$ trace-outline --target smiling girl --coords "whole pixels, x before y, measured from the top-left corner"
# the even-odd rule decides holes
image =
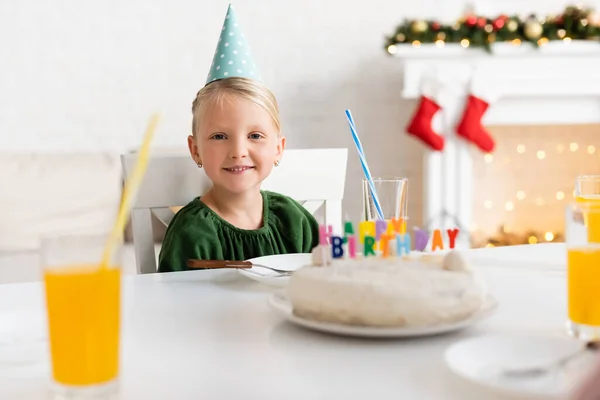
[[[233,10],[230,5],[206,84],[198,93],[192,107],[192,134],[187,138],[190,155],[212,182],[212,186],[203,196],[195,198],[175,215],[166,232],[159,258],[159,272],[186,270],[188,259],[219,260],[244,260],[261,256],[291,253],[309,253],[318,243],[318,222],[302,205],[285,195],[261,190],[261,184],[281,161],[285,145],[285,138],[281,133],[278,105],[274,95],[258,78],[255,66]]]
[[[277,104],[273,94],[258,81],[240,77],[233,77],[213,82],[202,89],[193,104],[193,134],[187,138],[191,156],[198,167],[203,169],[213,184],[206,194],[191,201],[177,213],[168,227],[159,258],[159,272],[185,270],[187,259],[222,260],[243,260],[266,255],[309,252],[318,243],[318,224],[314,217],[296,201],[284,195],[259,189],[262,182],[280,162],[285,145],[285,138],[281,135]]]

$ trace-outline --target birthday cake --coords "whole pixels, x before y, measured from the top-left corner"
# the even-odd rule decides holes
[[[407,251],[404,255],[390,250],[382,257],[382,251],[373,256],[357,255],[350,257],[339,256],[340,251],[334,251],[331,244],[340,241],[325,240],[313,250],[312,263],[296,271],[290,279],[287,289],[294,313],[299,317],[323,322],[372,327],[424,327],[456,322],[469,318],[484,306],[487,295],[485,283],[470,267],[461,253],[453,249],[439,253]],[[407,240],[398,235],[395,240]],[[358,243],[365,241],[363,236]]]

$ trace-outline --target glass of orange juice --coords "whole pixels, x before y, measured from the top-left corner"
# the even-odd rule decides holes
[[[589,221],[600,221],[600,208],[596,202],[587,202],[579,201],[567,206],[566,219],[567,277],[568,307],[568,331],[573,336],[588,341],[600,339],[600,242],[596,241],[593,233],[595,228]]]
[[[575,187],[575,198],[576,202],[585,202],[600,208],[600,175],[581,175],[576,178]],[[600,242],[600,216],[595,214],[591,214],[587,216],[586,223],[588,226],[589,241]]]
[[[41,256],[44,280],[54,392],[62,398],[95,399],[117,393],[119,370],[121,259],[121,245],[114,250],[111,262],[105,267],[99,267],[108,235],[82,235],[57,236],[43,239],[41,246]]]

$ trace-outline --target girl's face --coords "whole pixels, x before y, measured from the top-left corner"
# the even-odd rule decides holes
[[[196,162],[201,162],[206,173],[215,186],[235,194],[239,194],[254,189],[259,190],[261,183],[271,172],[275,162],[281,158],[285,144],[285,138],[280,136],[269,114],[264,110],[250,101],[233,96],[229,96],[218,105],[210,104],[204,111],[204,115],[197,127],[196,136],[188,136],[188,145],[192,156]]]

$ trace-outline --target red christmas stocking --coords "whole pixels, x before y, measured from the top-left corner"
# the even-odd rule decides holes
[[[461,120],[457,127],[457,134],[468,141],[474,144],[484,152],[489,153],[493,151],[495,146],[494,140],[489,133],[483,126],[481,121],[483,116],[489,107],[496,99],[496,95],[488,89],[482,87],[477,81],[472,81],[469,93]]]
[[[444,149],[444,137],[435,132],[432,128],[432,120],[434,116],[444,105],[444,89],[440,83],[433,80],[425,82],[423,86],[420,101],[418,106],[406,129],[407,133],[419,139],[433,150],[440,151]]]

